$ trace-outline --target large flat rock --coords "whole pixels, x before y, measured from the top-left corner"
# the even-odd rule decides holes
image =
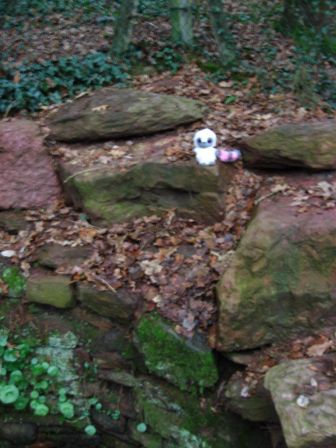
[[[336,320],[336,294],[335,283],[336,261],[336,210],[333,199],[335,181],[327,182],[309,177],[305,185],[305,191],[311,191],[303,197],[303,192],[273,195],[262,200],[235,253],[228,268],[223,275],[218,286],[219,310],[219,330],[218,349],[225,351],[233,351],[253,348],[284,339],[301,333],[305,334],[328,325],[334,325]],[[327,198],[330,193],[330,202]]]
[[[244,161],[259,168],[279,168],[294,167],[304,168],[312,170],[331,170],[336,169],[336,120],[325,120],[319,122],[296,124],[289,124],[269,129],[255,136],[249,138],[245,140]]]
[[[133,136],[141,136],[175,128],[179,125],[190,123],[202,118],[204,109],[202,105],[194,100],[182,97],[144,92],[130,89],[122,89],[104,88],[64,106],[54,114],[50,116],[49,126],[51,130],[51,138],[62,141],[90,141],[113,138],[123,138]]]
[[[55,174],[51,157],[48,155],[43,145],[43,140],[38,127],[34,122],[22,119],[14,119],[9,121],[5,120],[0,122],[0,164],[1,168],[0,185],[0,209],[22,209],[46,207],[54,203],[59,197],[60,191],[57,178]]]
[[[76,160],[69,162],[60,161],[59,172],[68,200],[74,204],[77,209],[82,210],[95,222],[110,223],[123,222],[143,216],[160,215],[171,209],[175,210],[177,215],[194,219],[201,222],[214,222],[223,218],[224,208],[224,195],[231,178],[222,174],[223,165],[207,167],[198,165],[195,161],[180,161],[172,162],[166,159],[165,152],[176,143],[171,136],[153,139],[132,145],[124,155],[122,160],[117,160],[112,164],[105,165],[97,163],[84,167],[80,164],[75,164]]]

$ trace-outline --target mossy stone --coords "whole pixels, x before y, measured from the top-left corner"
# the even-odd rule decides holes
[[[115,292],[111,291],[100,291],[91,285],[79,284],[78,289],[78,300],[87,308],[102,316],[107,317],[114,321],[118,322],[122,324],[129,323],[133,316],[137,306],[137,298],[131,291],[121,290]]]
[[[212,222],[221,219],[224,211],[223,192],[223,182],[220,171],[217,166],[211,167],[202,167],[190,162],[171,164],[162,159],[162,155],[157,155],[152,162],[147,162],[148,155],[144,152],[143,157],[135,166],[130,166],[126,171],[116,167],[111,169],[104,166],[85,171],[79,166],[68,164],[60,164],[59,168],[60,176],[63,181],[66,195],[74,204],[76,208],[84,210],[95,222],[107,223],[124,222],[136,218],[152,214],[161,215],[171,209],[176,210],[177,215],[189,217],[202,222]]]
[[[278,423],[278,418],[269,392],[263,387],[262,380],[252,387],[247,381],[244,381],[244,377],[239,372],[230,378],[225,388],[225,402],[228,409],[236,413],[245,419],[255,422],[265,422]],[[247,391],[247,397],[243,392],[245,388]]]
[[[73,307],[75,304],[75,300],[69,277],[58,275],[52,275],[48,273],[40,272],[29,277],[27,284],[27,289],[26,294],[28,301],[64,309]]]
[[[212,400],[203,400],[201,405],[200,397],[195,394],[185,394],[175,387],[163,382],[151,378],[143,381],[142,385],[136,388],[135,393],[138,412],[142,415],[143,421],[148,427],[149,434],[153,432],[158,434],[164,439],[164,446],[179,448],[242,448],[261,447],[266,448],[270,447],[267,435],[257,430],[255,426],[230,413],[223,411],[217,414],[213,411]]]
[[[150,372],[164,378],[168,381],[177,386],[182,390],[192,389],[194,385],[201,388],[214,386],[218,379],[218,375],[216,363],[213,354],[202,338],[197,335],[189,340],[177,334],[169,323],[157,314],[153,313],[142,317],[136,329],[136,338],[139,349],[143,353],[146,366]]]
[[[139,443],[145,448],[161,448],[163,445],[163,440],[161,436],[160,435],[146,432],[139,432],[137,428],[138,424],[134,423],[130,423],[129,428],[131,433],[132,439],[133,440]]]

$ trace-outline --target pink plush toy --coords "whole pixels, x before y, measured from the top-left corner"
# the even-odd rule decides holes
[[[224,149],[218,149],[217,152],[217,158],[222,162],[226,163],[230,163],[238,161],[241,157],[241,151],[237,149],[226,148]]]

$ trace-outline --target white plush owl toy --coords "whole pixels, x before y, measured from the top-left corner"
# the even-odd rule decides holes
[[[206,128],[196,132],[194,136],[194,146],[193,150],[195,153],[197,162],[202,165],[213,165],[216,163],[217,151],[216,147],[217,139],[216,134],[211,130]]]

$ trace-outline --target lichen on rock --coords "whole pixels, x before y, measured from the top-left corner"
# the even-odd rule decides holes
[[[295,360],[284,362],[270,369],[266,375],[264,383],[266,388],[270,390],[281,423],[288,448],[315,448],[333,447],[336,443],[336,416],[335,412],[336,402],[336,392],[335,373],[336,359],[334,355],[327,355],[316,358]]]

